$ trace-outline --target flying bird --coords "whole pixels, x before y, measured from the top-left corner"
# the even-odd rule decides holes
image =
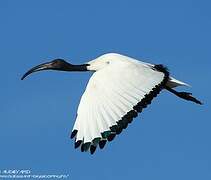
[[[30,74],[39,71],[47,70],[68,71],[92,71],[93,73],[82,96],[78,107],[76,120],[70,137],[75,139],[75,148],[80,148],[82,152],[90,151],[92,155],[98,146],[102,149],[108,141],[112,141],[116,135],[120,134],[138,115],[145,108],[150,104],[153,98],[154,98],[164,89],[183,99],[194,102],[198,104],[202,104],[200,101],[193,97],[191,93],[185,92],[177,92],[174,88],[178,86],[187,86],[189,85],[170,76],[168,69],[164,65],[160,64],[155,65],[153,64],[143,62],[127,56],[115,53],[108,53],[97,57],[97,58],[86,63],[87,64],[75,65],[71,64],[62,59],[56,59],[50,62],[44,63],[34,67],[25,73],[21,79],[23,79]]]

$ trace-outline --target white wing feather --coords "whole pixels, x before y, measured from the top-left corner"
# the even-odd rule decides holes
[[[154,87],[162,82],[164,78],[164,73],[157,71],[153,70],[149,65],[141,63],[123,62],[119,64],[112,64],[105,68],[94,73],[90,79],[88,83],[85,91],[82,97],[78,108],[76,121],[73,130],[77,130],[76,141],[82,140],[84,142],[82,143],[91,142],[94,138],[101,137],[102,132],[109,131],[111,126],[116,125],[119,120],[130,111],[134,109],[132,108],[145,97],[144,96],[150,92]]]

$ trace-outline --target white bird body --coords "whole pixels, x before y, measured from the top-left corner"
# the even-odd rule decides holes
[[[117,125],[117,122],[121,120],[129,111],[133,110],[133,107],[139,103],[145,96],[145,95],[150,93],[154,87],[162,82],[164,78],[164,73],[154,70],[152,64],[142,62],[129,57],[118,54],[113,53],[109,53],[101,56],[96,59],[89,62],[88,70],[95,71],[88,83],[85,91],[82,97],[78,108],[76,121],[73,130],[77,130],[78,132],[76,137],[76,141],[82,140],[85,143],[92,142],[93,139],[97,138],[101,138],[101,133],[103,132],[110,131],[110,127]],[[167,83],[171,85],[171,87],[186,85],[186,83],[181,82],[173,78],[170,78]]]
[[[81,147],[81,151],[86,151],[90,149],[92,155],[99,143],[100,148],[103,148],[106,142],[111,140],[132,122],[133,118],[137,117],[138,113],[142,111],[162,89],[166,89],[181,98],[192,101],[199,104],[202,103],[190,95],[190,93],[182,92],[178,92],[171,88],[179,86],[189,86],[189,85],[174,78],[169,76],[168,70],[163,65],[155,65],[139,61],[129,57],[115,53],[107,53],[83,65],[72,65],[63,60],[57,59],[51,62],[39,65],[28,71],[22,78],[23,79],[28,75],[33,72],[47,69],[69,71],[92,71],[94,72],[89,81],[80,101],[77,112],[77,117],[72,131],[71,138],[75,138],[75,148]]]

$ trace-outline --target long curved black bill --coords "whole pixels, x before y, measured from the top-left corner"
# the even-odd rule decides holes
[[[62,59],[56,59],[50,62],[44,63],[36,66],[27,71],[22,77],[21,80],[25,79],[27,76],[33,73],[38,71],[49,70],[66,71],[87,71],[87,66],[89,66],[89,64],[75,65],[71,64],[67,62]]]
[[[22,77],[21,80],[25,79],[24,78],[32,73],[43,70],[47,70],[51,68],[48,68],[48,64],[50,63],[44,63],[42,64],[41,64],[32,68],[25,73]]]

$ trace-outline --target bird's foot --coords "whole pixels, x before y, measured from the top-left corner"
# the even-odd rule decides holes
[[[189,101],[195,102],[196,103],[202,105],[203,103],[198,100],[194,97],[193,98],[192,93],[186,92],[177,92],[177,94],[179,97]]]

